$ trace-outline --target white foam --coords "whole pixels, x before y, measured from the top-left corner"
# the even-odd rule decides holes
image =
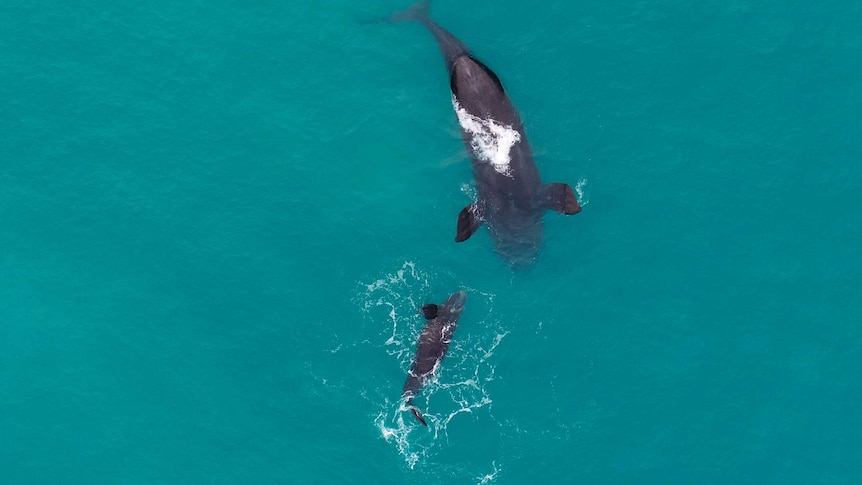
[[[501,334],[497,334],[494,341],[488,350],[486,352],[481,346],[477,349],[484,352],[483,360],[486,360],[492,356],[494,350],[499,344],[505,336],[509,334],[509,331],[505,331],[505,332]]]
[[[429,283],[427,275],[417,269],[416,264],[411,261],[405,261],[400,268],[394,271],[376,279],[371,283],[359,283],[364,291],[356,297],[361,303],[363,311],[368,315],[376,314],[375,323],[379,326],[382,309],[391,325],[391,330],[383,345],[388,347],[387,353],[399,356],[399,359],[409,358],[410,348],[415,342],[410,338],[404,340],[414,329],[404,327],[409,325],[418,308],[414,299],[415,287],[419,287],[419,295],[427,293]]]
[[[411,443],[408,439],[409,435],[415,428],[415,426],[409,426],[405,424],[403,417],[407,408],[402,405],[391,421],[391,426],[387,426],[387,414],[384,410],[378,414],[374,421],[381,433],[381,435],[386,441],[394,444],[405,461],[409,468],[413,469],[419,460],[427,454],[427,451],[423,449],[416,450],[416,447],[411,447]]]
[[[460,191],[474,200],[478,198],[476,188],[472,185],[465,182],[460,185]]]
[[[496,462],[492,462],[493,472],[489,474],[485,474],[484,476],[477,477],[478,479],[477,485],[484,485],[488,483],[493,482],[497,477],[499,470],[497,467]]]
[[[515,144],[521,141],[521,134],[511,126],[503,124],[491,118],[485,119],[470,114],[462,107],[453,94],[452,103],[462,129],[471,136],[471,146],[480,159],[490,163],[497,172],[506,176],[512,177],[510,164],[511,160],[510,151]]]
[[[589,199],[585,195],[584,191],[584,187],[587,183],[587,179],[581,177],[577,183],[575,189],[579,203],[583,207],[589,203]]]

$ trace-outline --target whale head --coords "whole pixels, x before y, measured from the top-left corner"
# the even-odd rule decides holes
[[[449,319],[455,319],[459,318],[464,309],[466,301],[466,292],[463,290],[453,293],[438,310],[438,316],[442,314]]]

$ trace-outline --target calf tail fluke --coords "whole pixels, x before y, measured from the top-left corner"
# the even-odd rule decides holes
[[[412,397],[406,401],[408,408],[411,412],[421,424],[427,427],[427,423],[419,409],[413,404]]]
[[[411,406],[410,409],[412,413],[421,424],[427,427],[428,425],[420,411],[415,406]]]
[[[430,17],[430,0],[420,0],[405,10],[397,12],[390,16],[388,20],[391,22],[402,22],[411,21],[421,23],[425,23]]]

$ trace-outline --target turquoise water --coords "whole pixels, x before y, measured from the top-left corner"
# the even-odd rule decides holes
[[[459,138],[442,60],[431,36],[418,25],[366,23],[410,3],[390,0],[299,5],[289,2],[14,3],[0,5],[0,479],[4,483],[824,483],[862,483],[862,261],[862,151],[859,133],[862,92],[862,7],[852,2],[471,2],[435,1],[431,14],[497,72],[520,110],[545,180],[579,184],[584,211],[576,216],[546,215],[546,246],[532,270],[513,274],[496,255],[484,228],[462,245],[453,242],[457,214],[473,193],[470,168]],[[415,305],[443,299],[459,287],[468,290],[467,307],[437,381],[419,397],[431,427],[425,429],[397,407],[420,322]]]

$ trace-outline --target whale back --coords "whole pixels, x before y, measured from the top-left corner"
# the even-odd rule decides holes
[[[403,388],[403,395],[409,398],[415,395],[433,374],[436,368],[443,359],[449,347],[451,339],[463,311],[467,293],[462,290],[451,295],[446,302],[439,306],[431,304],[423,306],[423,311],[428,307],[436,307],[436,316],[432,319],[428,320],[417,340],[417,349],[406,381]]]

